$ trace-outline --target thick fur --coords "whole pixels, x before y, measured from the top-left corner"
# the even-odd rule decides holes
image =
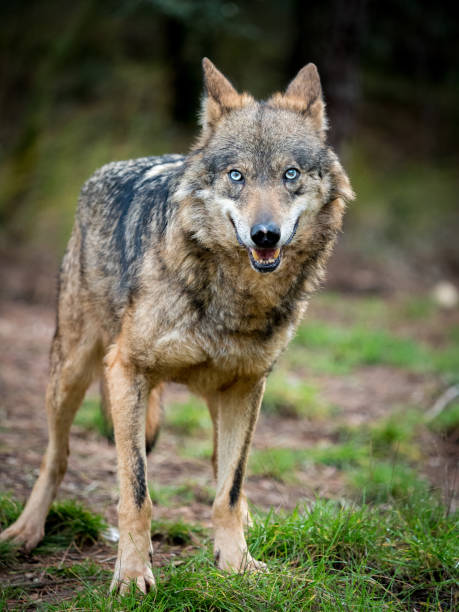
[[[112,589],[124,590],[132,579],[144,591],[152,587],[150,526],[151,504],[147,491],[145,439],[152,441],[158,429],[161,384],[168,381],[182,383],[207,400],[214,425],[214,468],[218,482],[213,511],[216,562],[221,569],[259,569],[262,565],[250,556],[243,533],[248,508],[242,490],[247,459],[267,375],[295,332],[311,294],[321,280],[344,213],[345,201],[354,197],[348,179],[337,158],[325,142],[326,119],[317,69],[311,64],[303,68],[285,92],[260,103],[247,94],[240,95],[209,60],[204,60],[206,91],[202,114],[202,133],[189,155],[165,155],[109,164],[96,172],[83,188],[73,231],[61,269],[57,326],[51,352],[51,372],[47,395],[50,440],[38,480],[21,517],[3,535],[32,549],[43,536],[45,518],[67,466],[68,438],[73,417],[94,374],[102,373],[105,400],[112,415],[118,456],[120,488],[119,522],[120,542]],[[253,266],[252,225],[270,221],[280,228],[279,256],[276,270],[263,274]],[[228,173],[235,168],[245,177],[242,183],[233,182]],[[296,167],[299,176],[293,181],[285,180],[286,169]]]

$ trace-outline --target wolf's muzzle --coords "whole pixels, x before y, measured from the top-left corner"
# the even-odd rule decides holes
[[[246,245],[240,238],[236,225],[231,217],[230,218],[239,244],[247,249],[249,256],[249,260],[253,269],[259,272],[265,273],[274,271],[279,266],[282,256],[282,248],[276,246],[280,239],[281,233],[279,228],[273,224],[263,225],[259,224],[251,227],[251,240],[260,248],[253,248]]]

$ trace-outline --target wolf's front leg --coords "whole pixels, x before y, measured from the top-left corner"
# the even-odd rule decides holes
[[[227,570],[239,571],[259,569],[265,565],[254,560],[249,553],[244,535],[244,515],[245,509],[242,488],[248,455],[258,415],[265,384],[264,380],[250,381],[239,381],[229,389],[215,397],[213,401],[218,401],[218,423],[217,427],[218,445],[218,467],[217,490],[212,516],[215,530],[214,554],[218,567]]]
[[[152,548],[150,533],[152,506],[147,486],[145,440],[145,419],[149,388],[147,381],[130,363],[125,361],[121,352],[116,345],[108,355],[106,362],[106,374],[117,450],[120,499],[118,511],[120,536],[116,566],[110,590],[124,592],[129,588],[129,582],[134,581],[144,594],[156,584],[151,570]]]

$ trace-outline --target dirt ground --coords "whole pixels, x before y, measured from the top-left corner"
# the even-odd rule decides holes
[[[11,492],[18,499],[25,500],[37,475],[47,439],[44,398],[48,367],[48,352],[55,323],[53,261],[42,257],[35,266],[32,258],[13,257],[2,255],[0,259],[0,450],[0,492]],[[314,384],[319,384],[323,398],[332,404],[339,404],[349,424],[354,426],[386,415],[387,406],[417,404],[428,408],[442,390],[439,381],[433,376],[419,375],[387,367],[377,366],[345,376],[316,375]],[[71,437],[71,453],[68,471],[60,488],[59,497],[79,500],[93,510],[102,513],[110,524],[116,525],[116,507],[118,496],[116,477],[116,454],[114,446],[95,433],[74,426]],[[210,463],[205,459],[183,457],[176,450],[184,441],[169,430],[163,429],[157,447],[148,459],[149,480],[159,485],[194,483],[194,502],[184,505],[155,506],[155,518],[180,519],[210,526],[211,499],[207,488],[213,484]],[[260,508],[293,508],[300,500],[311,500],[317,496],[340,498],[345,496],[346,485],[338,468],[321,465],[304,470],[295,484],[285,484],[270,478],[249,476],[246,487],[249,499]],[[333,441],[333,424],[323,420],[313,421],[261,415],[253,447],[260,449],[275,446],[302,448],[321,442]],[[443,493],[447,501],[457,505],[458,489],[454,480],[458,456],[457,442],[441,440],[432,434],[425,434],[422,470]],[[17,583],[26,580],[28,571],[37,576],[37,564],[49,565],[91,557],[103,567],[111,567],[115,557],[115,548],[101,543],[81,552],[74,548],[57,558],[50,557],[41,561],[33,557],[25,559],[20,571],[13,579],[11,573],[0,575],[0,580]],[[185,397],[188,392],[178,387],[167,389],[165,403]],[[155,563],[159,565],[176,552],[169,548],[163,554],[161,544],[156,547]],[[44,590],[51,589],[45,576],[42,580]],[[65,584],[61,584],[60,597],[65,595]]]

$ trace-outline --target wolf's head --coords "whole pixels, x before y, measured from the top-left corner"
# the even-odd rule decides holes
[[[283,94],[276,94],[266,101],[257,102],[248,94],[240,94],[206,57],[203,64],[206,91],[202,111],[202,134],[190,157],[190,163],[180,190],[187,198],[191,195],[190,227],[196,239],[211,250],[220,249],[228,253],[246,248],[251,267],[258,272],[273,272],[297,245],[304,247],[313,232],[317,218],[323,208],[333,202],[343,211],[344,201],[353,199],[353,193],[348,179],[335,154],[325,143],[327,124],[319,76],[315,65],[309,64],[301,70]]]

